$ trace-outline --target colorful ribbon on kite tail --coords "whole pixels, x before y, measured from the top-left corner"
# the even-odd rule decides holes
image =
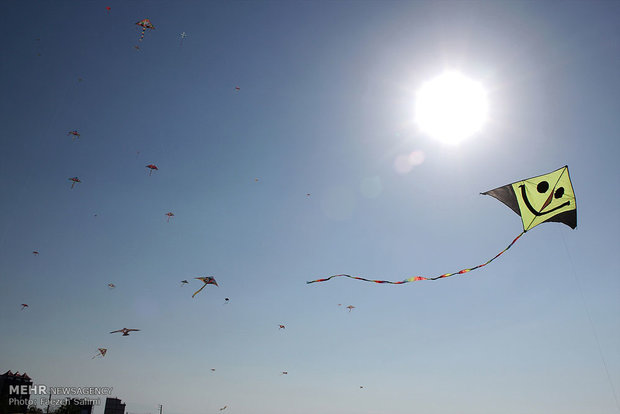
[[[402,284],[410,282],[425,280],[435,280],[452,276],[454,275],[467,273],[471,271],[485,266],[493,261],[513,246],[516,242],[526,231],[523,231],[503,250],[486,262],[471,268],[463,269],[457,272],[443,274],[435,277],[428,277],[416,276],[400,281],[373,280],[344,274],[334,275],[327,278],[305,282],[308,284],[327,281],[333,278],[340,277],[347,277],[353,279],[376,283],[387,284]]]

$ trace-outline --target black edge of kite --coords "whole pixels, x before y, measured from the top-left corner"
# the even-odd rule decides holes
[[[500,187],[479,194],[486,195],[491,196],[495,198],[506,205],[514,211],[517,215],[522,216],[519,208],[517,198],[511,183],[504,186]]]

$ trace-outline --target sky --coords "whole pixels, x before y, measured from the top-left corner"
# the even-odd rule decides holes
[[[0,371],[27,372],[36,384],[52,386],[109,386],[130,413],[155,413],[161,403],[165,414],[241,413],[283,414],[612,413],[620,413],[620,261],[617,254],[620,105],[620,2],[195,1],[3,1],[0,14],[0,195]],[[444,279],[399,285],[375,284],[343,278],[306,285],[307,281],[342,273],[374,279],[401,280],[415,275],[434,276],[481,264],[506,247],[522,230],[520,217],[500,202],[479,193],[568,165],[577,201],[578,228],[547,222],[527,232],[510,250],[485,268]],[[420,132],[413,121],[416,90],[445,70],[456,70],[482,84],[489,93],[489,121],[480,132],[457,145],[446,145]],[[217,281],[192,298],[202,276],[214,276]],[[141,40],[137,21],[147,18],[155,25]],[[108,333],[123,327],[141,329],[127,337]],[[402,159],[415,152],[418,162],[403,169]],[[109,349],[105,357],[92,359],[99,347]],[[76,176],[82,181],[72,188],[68,178]],[[150,174],[145,165],[153,163],[160,169]],[[66,135],[78,129],[79,140]]]

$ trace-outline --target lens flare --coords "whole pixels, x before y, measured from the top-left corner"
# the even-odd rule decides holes
[[[394,161],[394,167],[397,172],[401,174],[405,174],[411,171],[414,167],[422,164],[425,159],[425,155],[423,151],[419,150],[418,151],[414,151],[409,154],[402,154],[397,156]]]

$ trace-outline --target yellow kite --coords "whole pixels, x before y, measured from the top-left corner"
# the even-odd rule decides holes
[[[522,218],[523,230],[507,247],[485,263],[469,268],[463,269],[457,272],[447,273],[433,277],[413,276],[401,281],[374,280],[346,274],[340,274],[307,282],[307,283],[324,282],[336,277],[344,277],[376,283],[399,284],[423,280],[435,280],[469,272],[485,266],[490,263],[510,248],[527,231],[544,222],[558,222],[563,223],[575,230],[577,223],[576,201],[568,170],[568,165],[552,172],[520,181],[490,190],[481,194],[494,197],[505,204]]]

